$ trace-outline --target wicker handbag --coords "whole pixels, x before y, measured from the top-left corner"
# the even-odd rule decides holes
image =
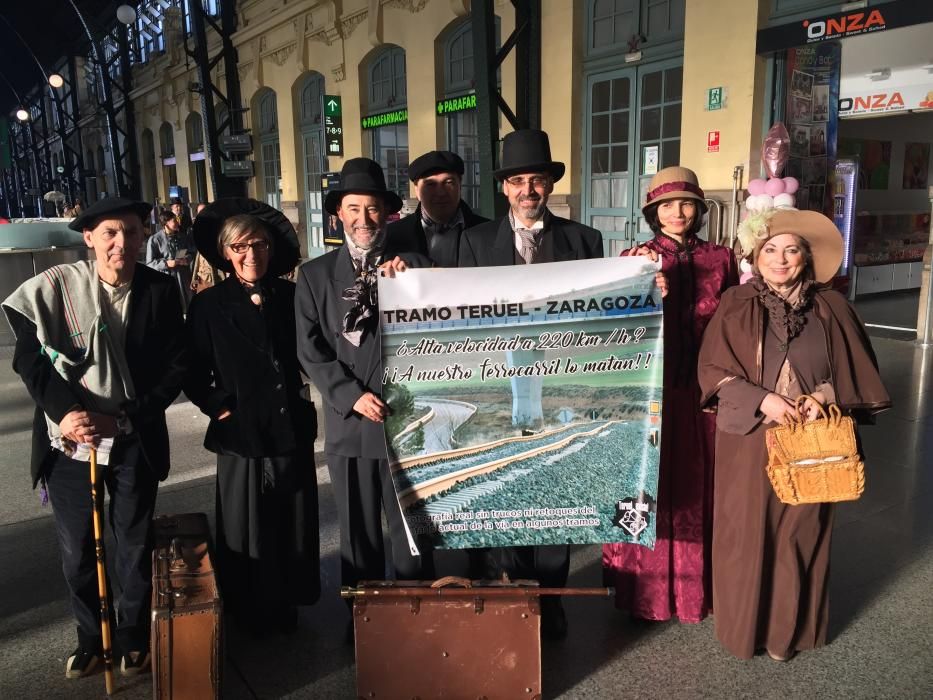
[[[857,449],[854,420],[844,415],[836,404],[830,404],[827,411],[820,407],[821,418],[805,423],[802,413],[805,399],[813,397],[803,395],[797,399],[797,418],[784,425],[769,428],[766,432],[766,444],[769,455],[767,473],[776,494],[783,503],[794,505],[808,503],[823,503],[858,499],[864,490],[864,463]]]

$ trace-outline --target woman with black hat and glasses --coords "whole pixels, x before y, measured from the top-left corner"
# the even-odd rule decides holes
[[[247,199],[225,199],[211,204],[195,219],[194,234],[199,252],[213,265],[231,273],[226,279],[193,298],[186,321],[191,351],[191,369],[184,392],[211,419],[203,445],[217,454],[216,510],[218,573],[226,608],[253,634],[294,631],[297,621],[297,605],[313,605],[319,594],[319,559],[316,474],[312,455],[317,423],[314,405],[306,400],[296,352],[294,309],[295,284],[278,277],[291,271],[299,259],[299,244],[293,227],[281,213],[260,202]]]

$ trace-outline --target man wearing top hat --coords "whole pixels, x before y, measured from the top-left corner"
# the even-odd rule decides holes
[[[465,165],[458,154],[448,151],[431,151],[413,160],[409,165],[409,176],[414,185],[419,204],[415,212],[388,226],[388,235],[400,249],[414,251],[429,257],[436,267],[457,267],[460,238],[463,230],[476,226],[489,220],[474,213],[461,198],[461,185]]]
[[[151,524],[158,482],[169,472],[169,443],[164,411],[179,394],[186,368],[181,301],[175,279],[136,263],[151,205],[122,198],[107,198],[92,205],[68,225],[81,233],[92,253],[89,260],[56,266],[25,282],[2,303],[16,338],[13,365],[37,405],[33,434],[32,475],[34,485],[42,481],[51,502],[72,609],[77,622],[78,647],[66,660],[66,678],[79,678],[92,672],[103,656],[88,464],[91,446],[96,448],[102,479],[110,495],[109,518],[115,537],[115,568],[122,592],[116,602],[116,645],[122,653],[121,672],[129,676],[148,670],[151,580]]]
[[[297,274],[296,309],[298,356],[304,370],[318,388],[324,401],[325,451],[338,512],[343,585],[354,585],[361,580],[386,578],[381,514],[384,509],[389,529],[395,573],[398,578],[421,578],[421,560],[411,555],[388,464],[383,423],[388,411],[382,399],[382,364],[377,302],[377,275],[380,269],[391,275],[410,266],[429,266],[431,262],[419,255],[398,256],[401,252],[386,234],[386,217],[402,208],[401,198],[386,188],[382,167],[368,158],[348,159],[341,172],[339,186],[329,191],[324,203],[325,211],[341,219],[346,237],[345,245],[303,265]]]
[[[553,215],[546,206],[555,182],[565,174],[564,163],[552,161],[547,133],[539,130],[525,129],[510,133],[504,138],[500,168],[494,172],[511,207],[506,216],[467,230],[462,234],[459,255],[459,267],[529,264],[598,258],[603,256],[602,234],[593,228]],[[569,545],[548,545],[535,547],[509,547],[490,550],[487,554],[487,576],[497,576],[504,571],[514,578],[535,578],[545,587],[565,587],[569,571]],[[543,597],[542,602],[542,634],[559,639],[566,635],[566,619],[559,597]]]

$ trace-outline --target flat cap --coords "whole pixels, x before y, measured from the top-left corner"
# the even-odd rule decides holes
[[[410,180],[414,183],[421,178],[441,172],[451,172],[462,176],[464,172],[464,162],[460,156],[450,151],[431,151],[420,156],[410,163],[408,168]]]

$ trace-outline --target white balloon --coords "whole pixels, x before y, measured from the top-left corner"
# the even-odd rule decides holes
[[[749,195],[745,200],[745,206],[747,210],[751,211],[755,211],[757,208],[757,195]]]
[[[783,193],[774,197],[774,204],[775,208],[790,208],[794,207],[795,200],[793,194]]]
[[[758,196],[759,210],[765,210],[773,208],[775,204],[774,199],[771,195],[764,194]]]

